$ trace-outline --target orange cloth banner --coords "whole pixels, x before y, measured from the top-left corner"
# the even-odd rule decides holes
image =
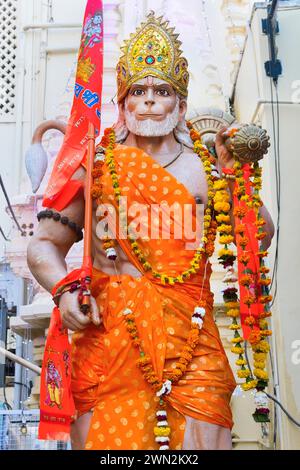
[[[122,311],[128,307],[134,312],[138,331],[145,353],[151,357],[153,367],[159,378],[168,379],[180,352],[184,348],[191,325],[191,317],[201,297],[207,304],[207,310],[195,356],[185,376],[175,385],[167,399],[168,421],[172,429],[170,449],[181,449],[185,432],[185,416],[229,428],[233,425],[230,407],[230,398],[236,384],[213,317],[213,295],[210,290],[211,265],[205,256],[202,260],[200,271],[184,282],[175,286],[163,285],[147,271],[133,253],[129,240],[118,236],[118,243],[130,262],[140,273],[140,278],[128,274],[110,275],[94,267],[91,287],[92,295],[96,299],[103,321],[101,326],[90,325],[86,330],[75,332],[72,338],[72,391],[77,412],[81,415],[94,410],[85,448],[92,450],[158,450],[153,431],[155,425],[158,399],[136,364],[140,352],[133,346]],[[118,145],[114,152],[118,177],[123,196],[127,196],[128,208],[128,223],[133,227],[134,219],[133,208],[142,204],[137,231],[158,228],[158,237],[139,238],[138,242],[147,260],[155,270],[176,276],[187,268],[194,255],[194,250],[187,247],[187,235],[183,233],[182,238],[176,238],[176,231],[184,225],[170,210],[170,224],[167,216],[169,208],[177,204],[182,211],[190,205],[195,215],[196,204],[194,197],[185,186],[155,160],[140,149]],[[110,173],[106,167],[100,181],[103,185],[103,203],[112,205],[117,209]],[[155,222],[159,217],[157,204],[161,205],[164,216],[158,226]],[[109,227],[113,231],[114,217],[110,219]],[[197,226],[193,216],[193,227]]]

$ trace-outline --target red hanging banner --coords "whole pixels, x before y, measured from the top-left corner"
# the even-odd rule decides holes
[[[51,320],[45,346],[42,368],[40,391],[40,412],[39,439],[52,440],[64,440],[69,439],[70,431],[70,425],[75,415],[75,408],[71,392],[71,346],[68,337],[68,331],[63,326],[59,309],[55,307],[52,313]],[[78,280],[81,272],[79,269],[74,271],[56,285],[52,291],[52,295],[55,295],[61,287]]]

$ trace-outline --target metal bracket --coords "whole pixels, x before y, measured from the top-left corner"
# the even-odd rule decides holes
[[[265,65],[265,69],[266,73],[267,76],[277,80],[280,75],[282,75],[282,64],[280,60],[276,60],[275,62],[271,61],[266,61],[264,65]]]
[[[278,82],[278,78],[282,73],[282,65],[281,61],[277,58],[278,50],[275,37],[279,32],[279,24],[276,18],[276,15],[278,7],[278,0],[272,0],[268,6],[267,10],[268,14],[267,18],[262,20],[262,29],[263,33],[267,35],[269,44],[270,60],[265,62],[265,69],[267,76],[273,78],[273,80],[276,84]]]
[[[269,35],[272,29],[272,28],[268,19],[266,18],[267,19],[262,19],[262,30],[264,34]],[[279,29],[279,23],[276,19],[275,27],[275,31],[274,29],[275,34],[279,34],[280,30]]]

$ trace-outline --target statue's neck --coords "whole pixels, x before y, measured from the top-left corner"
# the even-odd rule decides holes
[[[165,157],[167,162],[169,157],[177,152],[180,145],[175,138],[173,132],[168,135],[159,137],[148,137],[138,136],[130,132],[124,143],[124,145],[135,147],[141,149],[146,153],[152,156],[153,158],[160,157],[160,160],[163,164],[163,158]]]

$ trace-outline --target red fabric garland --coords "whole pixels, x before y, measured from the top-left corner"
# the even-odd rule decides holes
[[[246,268],[252,271],[251,277],[253,282],[251,287],[256,298],[259,298],[261,289],[257,282],[260,276],[259,269],[260,265],[258,256],[259,246],[258,241],[255,236],[257,233],[257,228],[255,224],[256,218],[255,210],[249,208],[244,201],[240,201],[236,195],[234,197],[234,207],[241,207],[247,210],[246,216],[243,219],[243,224],[246,225],[246,235],[249,240],[249,242],[245,248],[245,250],[250,257],[251,258]],[[238,261],[238,274],[240,297],[240,309],[241,323],[244,339],[247,340],[251,331],[251,328],[245,324],[245,320],[249,315],[249,308],[244,302],[246,297],[249,293],[249,289],[242,285],[240,281],[244,275],[245,265]],[[252,196],[251,184],[249,179],[251,175],[251,167],[247,164],[242,167],[245,183],[246,195]],[[251,305],[251,314],[256,320],[258,316],[263,310],[263,305],[257,302]],[[238,258],[244,251],[242,247],[239,244],[240,235],[237,233],[237,254]],[[240,224],[240,219],[235,216],[235,224],[236,226]],[[255,325],[253,329],[258,329]]]

